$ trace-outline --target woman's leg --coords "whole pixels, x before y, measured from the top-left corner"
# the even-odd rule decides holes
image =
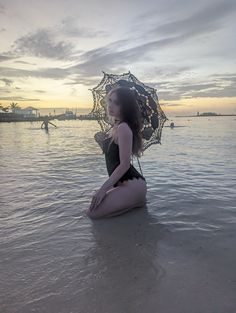
[[[131,209],[145,205],[146,199],[147,188],[146,181],[140,178],[139,179],[133,178],[135,179],[125,181],[121,183],[115,188],[109,190],[106,195],[102,202],[92,211],[89,210],[86,212],[89,217],[94,218],[107,217],[117,215],[126,212]]]

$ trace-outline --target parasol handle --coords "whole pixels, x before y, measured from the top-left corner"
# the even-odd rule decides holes
[[[141,174],[143,175],[142,170],[140,164],[139,159],[140,158],[136,157],[138,161],[139,166]]]

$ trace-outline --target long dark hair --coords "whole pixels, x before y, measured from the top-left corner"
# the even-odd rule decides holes
[[[143,155],[143,145],[142,132],[141,134],[142,128],[142,122],[140,109],[136,99],[136,92],[128,87],[121,86],[115,87],[107,93],[107,97],[111,95],[114,91],[116,93],[118,102],[120,106],[121,122],[126,122],[131,129],[133,134],[133,138],[132,155],[139,157]],[[114,137],[112,135],[113,139],[114,141]]]

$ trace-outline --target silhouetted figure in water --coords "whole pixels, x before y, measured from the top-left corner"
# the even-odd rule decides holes
[[[174,128],[175,124],[174,126],[174,122],[171,122],[170,125],[171,128]]]
[[[47,132],[48,130],[48,124],[50,124],[57,128],[57,126],[53,124],[53,123],[49,121],[49,117],[47,115],[44,119],[43,123],[41,124],[41,128],[42,130],[44,124],[44,128]]]

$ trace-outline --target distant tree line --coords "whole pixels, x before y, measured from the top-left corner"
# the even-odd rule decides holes
[[[11,102],[9,106],[5,106],[5,108],[1,103],[0,106],[0,110],[5,111],[3,112],[8,112],[10,108],[11,110],[14,114],[16,110],[21,109],[21,108],[18,104],[18,103]]]

